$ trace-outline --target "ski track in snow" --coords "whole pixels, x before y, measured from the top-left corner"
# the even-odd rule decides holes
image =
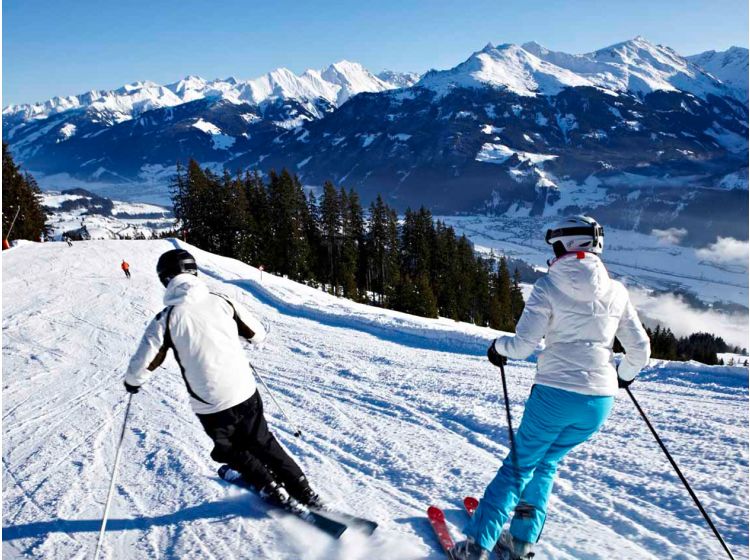
[[[424,513],[431,502],[444,508],[456,539],[466,516],[460,508],[464,494],[480,495],[507,453],[507,435],[498,373],[479,354],[487,341],[476,327],[453,323],[454,342],[440,349],[449,328],[361,306],[318,293],[311,299],[306,289],[266,274],[261,285],[257,269],[195,250],[208,285],[241,300],[272,328],[263,348],[248,348],[248,354],[304,436],[298,440],[261,387],[269,423],[324,497],[337,507],[378,520],[380,528],[369,540],[349,530],[337,543],[298,520],[267,510],[256,498],[217,479],[208,441],[192,411],[176,364],[172,358],[134,399],[104,549],[107,558],[399,558],[442,558]],[[153,272],[158,256],[173,245],[168,241],[89,241],[66,247],[63,243],[29,244],[3,253],[3,554],[8,558],[90,558],[95,547],[125,403],[122,374],[147,322],[161,309],[162,289]],[[561,466],[537,558],[568,560],[609,559],[718,559],[724,554],[629,400],[622,395],[602,433],[572,453]],[[738,558],[748,556],[747,445],[747,369],[654,364],[632,388]],[[518,425],[536,366],[528,361],[514,361],[507,367],[514,419]],[[282,289],[321,303],[314,309],[285,302]],[[132,280],[127,282],[118,267],[123,255],[131,264]],[[331,314],[332,306],[352,307],[352,316]],[[403,329],[387,331],[395,316]]]

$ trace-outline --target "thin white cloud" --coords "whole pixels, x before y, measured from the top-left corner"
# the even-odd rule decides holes
[[[697,256],[705,260],[721,263],[738,264],[747,264],[749,256],[749,248],[748,241],[739,240],[729,237],[719,237],[717,241],[706,248],[700,249],[696,251]]]
[[[651,231],[651,235],[657,238],[661,244],[676,245],[680,243],[682,239],[686,236],[688,232],[685,228],[676,228],[672,227],[667,229],[654,229]]]
[[[640,288],[629,288],[631,299],[638,310],[641,320],[649,326],[653,326],[657,323],[670,328],[675,335],[679,337],[698,332],[706,332],[720,336],[729,344],[747,348],[750,331],[748,327],[748,315],[744,313],[727,313],[711,309],[707,310],[700,310],[690,307],[680,296],[672,294],[655,294]]]

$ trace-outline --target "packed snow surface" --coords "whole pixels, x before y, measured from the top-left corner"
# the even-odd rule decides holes
[[[176,363],[171,357],[133,401],[104,549],[107,558],[271,558],[276,559],[443,558],[424,514],[430,503],[444,507],[455,537],[466,518],[459,506],[465,494],[480,495],[509,449],[498,372],[484,359],[484,348],[496,332],[452,321],[422,319],[357,304],[259,271],[246,265],[185,246],[197,256],[201,275],[213,289],[235,297],[268,324],[271,333],[265,346],[247,352],[303,436],[300,440],[263,391],[269,423],[327,501],[343,509],[375,519],[381,526],[369,540],[349,530],[337,543],[299,521],[271,512],[256,498],[219,480],[209,455],[211,446],[193,413]],[[90,558],[95,545],[126,401],[122,373],[147,323],[162,307],[163,290],[153,272],[158,255],[176,245],[176,241],[82,241],[69,248],[61,243],[25,244],[3,252],[3,553],[6,558]],[[604,430],[569,456],[561,467],[537,559],[718,559],[723,553],[629,401],[621,395]],[[747,369],[654,361],[632,388],[739,559],[748,555],[747,448]],[[507,368],[513,416],[519,420],[534,374],[534,361],[512,361]],[[133,278],[127,281],[119,268],[120,257],[130,261]]]

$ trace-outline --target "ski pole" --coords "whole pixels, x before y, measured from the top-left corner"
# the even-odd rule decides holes
[[[132,401],[133,394],[129,394],[128,402],[126,407],[125,414],[116,452],[114,465],[103,516],[98,540],[94,556],[94,560],[98,560],[101,547],[103,543],[108,515],[115,486],[116,476],[120,458],[122,445],[123,442]]]
[[[295,431],[294,433],[295,437],[301,437],[302,433],[289,418],[280,404],[276,399],[265,382],[262,377],[252,363],[249,364],[255,375],[260,381],[265,388],[266,392],[271,398],[286,420],[287,422]]]
[[[9,226],[9,228],[7,232],[6,231],[5,239],[9,240],[10,233],[12,232],[13,227],[20,212],[20,204],[16,211],[15,215]]]
[[[520,473],[516,451],[514,431],[512,424],[512,418],[509,401],[504,365],[501,360],[500,368],[504,398],[508,428],[509,440],[511,449],[510,454],[514,469],[516,474],[516,478],[518,489],[519,502],[515,509],[515,514],[522,518],[531,516],[533,512],[533,506],[525,503],[521,502],[522,490],[521,486]]]
[[[626,391],[643,419],[680,479],[704,518],[729,557],[734,560],[734,557],[718,530],[714,524],[687,480],[646,415],[628,386]]]

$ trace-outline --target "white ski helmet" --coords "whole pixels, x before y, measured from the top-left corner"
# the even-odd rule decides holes
[[[557,258],[568,252],[584,251],[596,254],[601,254],[603,250],[604,232],[603,227],[593,218],[582,215],[578,215],[566,218],[554,224],[546,231],[545,241],[552,246]]]

